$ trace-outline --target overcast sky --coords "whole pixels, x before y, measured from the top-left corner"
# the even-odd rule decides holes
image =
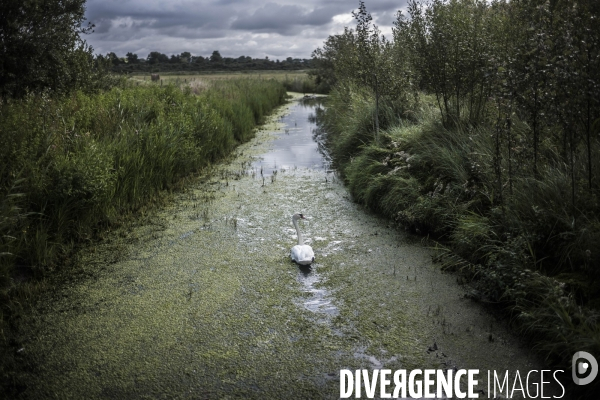
[[[355,27],[351,12],[358,8],[358,0],[274,0],[270,1],[250,0],[87,0],[86,19],[96,25],[95,32],[83,37],[94,49],[94,54],[105,54],[112,51],[122,58],[128,52],[136,53],[141,58],[146,58],[152,50],[170,55],[188,51],[194,55],[208,56],[215,50],[219,50],[222,56],[235,58],[243,55],[257,58],[284,59],[288,57],[299,58],[310,58],[312,51],[323,44],[329,35],[342,33],[344,26]],[[387,37],[390,33],[397,10],[404,8],[407,0],[367,0],[365,3],[375,22]]]

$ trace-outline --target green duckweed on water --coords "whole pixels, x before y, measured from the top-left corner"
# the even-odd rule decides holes
[[[242,398],[339,398],[339,370],[365,368],[471,368],[504,370],[542,369],[540,363],[488,314],[465,297],[454,276],[443,274],[431,264],[431,255],[425,247],[352,202],[342,184],[332,171],[298,169],[281,171],[273,178],[264,180],[248,171],[249,163],[267,150],[280,113],[250,142],[237,148],[237,156],[194,183],[147,224],[79,254],[83,272],[47,295],[21,327],[23,369],[18,377],[25,385],[22,398]],[[300,227],[317,255],[312,271],[300,270],[288,257],[296,236],[290,215],[301,211],[310,218]],[[121,249],[117,263],[103,261],[117,248]],[[435,343],[439,351],[426,351]]]

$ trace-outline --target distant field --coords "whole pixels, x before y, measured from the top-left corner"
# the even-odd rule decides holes
[[[214,72],[210,71],[204,72],[184,73],[186,72],[175,73],[171,72],[159,73],[163,83],[181,83],[197,81],[216,80],[222,80],[236,78],[276,79],[282,81],[308,77],[308,72],[305,70],[300,70],[296,71],[259,71],[237,72]],[[137,81],[150,81],[150,73],[130,74],[130,79]]]
[[[188,73],[184,72],[176,73],[171,72],[163,73],[159,73],[160,77],[160,84],[173,84],[180,87],[191,86],[192,90],[196,94],[209,87],[212,83],[232,79],[263,79],[265,80],[274,79],[282,82],[286,90],[303,93],[328,93],[317,86],[313,77],[309,76],[307,70],[298,70],[296,71],[259,71],[237,72],[204,72]],[[147,84],[151,82],[151,73],[129,74],[129,79],[138,85],[143,84]]]

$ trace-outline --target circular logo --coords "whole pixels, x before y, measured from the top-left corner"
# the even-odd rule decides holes
[[[597,361],[594,356],[587,352],[583,351],[579,351],[574,354],[572,360],[572,377],[575,384],[580,385],[586,385],[592,382],[596,377],[598,373],[598,365]]]

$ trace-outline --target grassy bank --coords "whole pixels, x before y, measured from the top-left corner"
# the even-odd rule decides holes
[[[239,79],[213,82],[195,93],[189,87],[184,90],[172,85],[146,85],[116,88],[99,94],[76,92],[64,97],[33,96],[0,104],[0,234],[0,340],[7,340],[10,319],[16,316],[29,295],[21,281],[32,282],[63,266],[74,246],[88,240],[160,197],[161,191],[173,189],[186,176],[225,156],[239,143],[249,140],[253,135],[254,127],[275,107],[285,100],[285,88],[274,80]]]
[[[511,323],[546,357],[550,365],[569,371],[572,355],[578,350],[600,355],[600,272],[597,268],[600,260],[600,211],[596,191],[578,190],[572,203],[570,166],[562,164],[551,141],[541,143],[539,151],[543,156],[538,178],[532,176],[525,159],[532,157],[521,144],[531,134],[529,126],[515,118],[513,122],[513,143],[509,146],[498,147],[493,121],[474,126],[460,122],[444,127],[435,98],[422,95],[410,110],[383,100],[379,106],[380,140],[375,140],[375,97],[368,89],[350,85],[340,85],[330,94],[324,119],[333,155],[355,200],[422,235],[428,235],[438,243],[438,258],[444,268],[460,271],[460,281],[469,283],[469,296],[480,301],[495,304],[508,311]],[[586,158],[573,161],[577,176],[585,176]],[[593,144],[594,155],[600,149],[597,139]],[[599,387],[586,387],[590,394]],[[503,160],[499,172],[497,160]],[[500,180],[505,187],[497,187]]]

